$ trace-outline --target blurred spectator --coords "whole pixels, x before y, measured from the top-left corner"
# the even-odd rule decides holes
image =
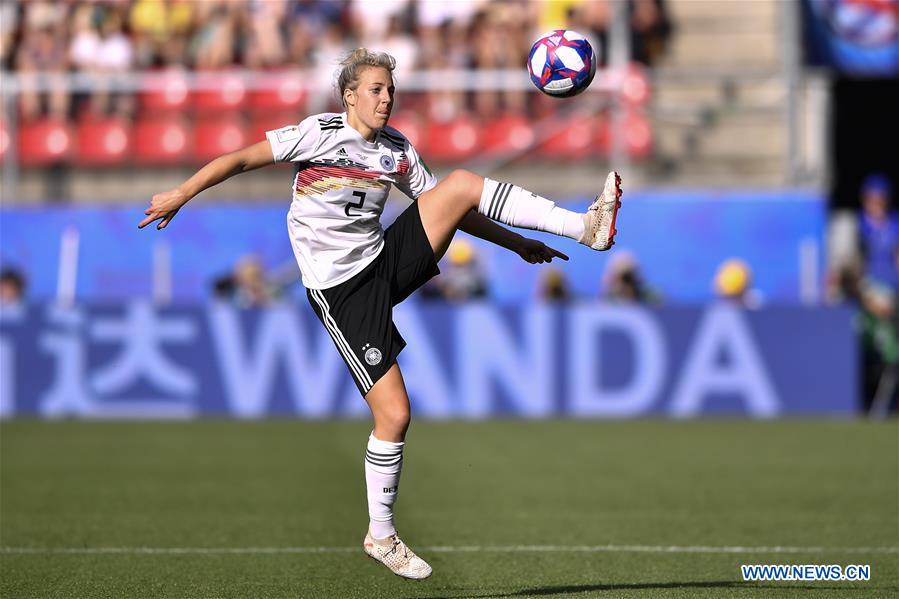
[[[284,64],[287,56],[287,50],[282,27],[286,17],[288,9],[287,0],[249,0],[249,19],[248,34],[242,42],[245,46],[244,63],[247,67],[255,69],[274,67]]]
[[[461,301],[485,297],[487,293],[487,285],[474,245],[462,238],[453,240],[448,249],[447,254],[449,265],[441,276],[441,288],[445,299],[452,301]]]
[[[135,67],[146,68],[168,65],[184,65],[186,60],[187,40],[191,30],[194,14],[192,0],[137,0],[133,3],[129,16],[129,25],[134,39]]]
[[[498,3],[491,3],[475,15],[471,23],[469,41],[472,53],[471,66],[478,70],[514,69],[526,64],[529,47],[525,34],[526,23],[524,19],[526,12],[514,4]],[[475,95],[475,111],[482,116],[489,117],[504,109],[508,112],[523,112],[525,105],[525,91],[513,86],[509,86],[501,90],[479,90]]]
[[[414,39],[408,32],[404,26],[402,16],[396,15],[390,19],[384,38],[374,45],[391,54],[397,60],[397,67],[394,73],[400,82],[407,75],[412,73],[417,66],[417,60],[419,49]]]
[[[545,302],[554,303],[558,302],[563,303],[571,301],[573,296],[569,283],[564,271],[551,267],[543,269],[538,288],[538,298]]]
[[[657,295],[645,284],[636,259],[632,254],[622,251],[612,255],[605,270],[603,285],[603,297],[613,301],[627,303],[656,303],[658,299]]]
[[[113,109],[113,103],[118,116],[129,117],[132,111],[132,95],[128,93],[112,93],[109,88],[111,78],[116,75],[129,72],[133,66],[133,52],[131,38],[125,34],[123,20],[119,11],[105,9],[101,6],[85,4],[76,9],[73,21],[74,34],[69,49],[69,58],[73,69],[84,72],[92,76],[92,93],[89,101],[92,112],[98,116],[107,116]]]
[[[72,70],[88,72],[93,71],[96,67],[100,44],[100,38],[97,15],[99,7],[88,4],[82,4],[75,9],[71,27],[71,39],[69,47],[69,59]]]
[[[26,281],[24,275],[16,269],[12,268],[5,268],[0,273],[0,306],[9,306],[24,303],[26,290]]]
[[[188,49],[196,70],[217,70],[234,65],[237,59],[238,33],[237,28],[242,4],[225,0],[207,0],[195,5],[197,13],[196,19],[197,27]]]
[[[829,216],[826,235],[827,251],[827,272],[835,273],[858,260],[861,243],[859,229],[859,214],[854,210],[839,209],[831,212]]]
[[[420,25],[426,30],[432,31],[449,23],[467,24],[483,6],[488,4],[487,0],[457,0],[450,2],[443,0],[417,0],[415,4]]]
[[[276,291],[267,279],[265,270],[260,260],[255,256],[249,255],[240,259],[235,267],[233,276],[234,286],[234,293],[233,298],[236,304],[245,308],[266,306],[275,299]]]
[[[536,14],[537,31],[542,32],[560,28],[569,28],[586,34],[586,28],[582,19],[584,11],[585,0],[548,0],[548,1],[536,3],[537,15]],[[578,24],[582,25],[579,30]]]
[[[890,289],[865,278],[861,263],[845,264],[830,280],[829,296],[831,301],[849,304],[857,309],[856,325],[861,342],[862,380],[862,407],[864,411],[884,415],[891,409],[896,410],[899,403],[899,334],[896,324],[895,295]]]
[[[289,8],[290,19],[307,22],[312,31],[320,31],[329,23],[341,23],[349,21],[347,4],[343,2],[334,2],[330,0],[293,0]]]
[[[648,65],[654,64],[666,51],[673,29],[667,6],[667,0],[629,0],[628,5],[629,19],[631,26],[631,46],[632,60]],[[598,40],[599,48],[595,50],[600,63],[605,62],[608,56],[608,29],[613,18],[611,1],[607,0],[586,0],[581,8],[572,11],[572,18],[584,23],[592,34]]]
[[[863,184],[861,194],[860,240],[862,253],[865,259],[865,269],[869,278],[894,290],[899,289],[899,235],[899,217],[891,209],[891,187],[889,181],[884,175],[870,175]]]
[[[665,53],[672,31],[672,24],[668,13],[666,0],[632,0],[631,5],[632,51],[632,59],[647,65],[653,64]]]
[[[427,28],[423,26],[418,30],[418,38],[421,44],[419,61],[421,68],[429,70],[464,68],[468,66],[467,28],[462,24],[448,21],[438,28]],[[466,97],[461,91],[449,89],[432,89],[427,92],[427,118],[442,122],[453,119],[463,111]]]
[[[594,49],[600,66],[608,63],[608,30],[612,17],[612,7],[607,0],[586,0],[583,4],[569,11],[569,20],[575,27],[580,26],[588,30],[585,34],[591,36],[596,42]]]
[[[291,3],[288,12],[288,64],[299,68],[315,66],[317,59],[321,61],[320,67],[321,75],[312,85],[329,85],[336,59],[345,48],[349,48],[348,35],[344,35],[344,23],[350,19],[346,16],[347,10],[344,4],[327,0],[302,0]]]
[[[221,276],[215,279],[212,284],[212,294],[214,299],[231,303],[242,308],[254,308],[267,306],[277,299],[280,292],[280,285],[273,283],[269,278],[260,260],[255,255],[247,255],[238,260],[232,272]]]
[[[381,0],[374,2],[367,0],[351,0],[350,9],[353,22],[360,35],[360,44],[367,47],[380,47],[381,42],[388,36],[389,29],[397,22],[402,22],[405,14],[410,10],[410,0]]]
[[[445,255],[446,265],[442,267],[441,273],[432,279],[432,284],[425,289],[423,295],[423,299],[442,299],[453,302],[458,302],[487,297],[487,284],[473,245],[464,238],[457,238],[452,241]]]
[[[15,68],[22,76],[22,87],[20,95],[20,105],[22,116],[25,120],[34,119],[47,115],[60,119],[67,117],[70,98],[64,82],[60,76],[65,70],[67,65],[66,40],[67,28],[65,6],[48,2],[34,1],[24,5],[24,14],[22,38],[16,52]],[[50,91],[42,91],[40,87],[46,87]]]
[[[737,258],[732,258],[725,261],[719,266],[714,278],[714,289],[717,297],[732,302],[745,308],[758,308],[761,304],[761,298],[759,292],[752,288],[752,270],[746,262]]]
[[[17,30],[19,26],[19,4],[11,2],[0,3],[0,69],[5,70],[11,67],[10,60],[12,53]]]
[[[329,22],[325,28],[323,33],[314,44],[311,56],[315,69],[311,86],[320,89],[333,89],[334,72],[339,59],[351,49],[343,25],[339,22]],[[327,110],[343,111],[343,107],[334,94],[327,95],[319,94],[312,97],[314,103],[309,107],[312,112]]]

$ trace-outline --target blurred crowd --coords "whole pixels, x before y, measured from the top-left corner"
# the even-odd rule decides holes
[[[600,299],[606,302],[655,306],[664,304],[664,296],[646,280],[636,256],[628,251],[617,251],[610,256],[594,293],[587,297],[577,295],[565,271],[553,265],[542,266],[535,293],[536,301],[550,303],[565,303],[582,300]],[[418,294],[423,300],[456,303],[493,299],[487,265],[477,246],[464,236],[458,236],[452,241],[440,263],[440,274],[428,281]],[[288,289],[298,283],[298,272],[292,268],[269,271],[258,256],[248,254],[237,260],[233,269],[212,281],[211,291],[214,298],[244,308],[266,307],[290,294]],[[710,290],[716,299],[749,309],[760,307],[762,298],[752,285],[752,270],[746,262],[737,258],[728,258],[721,263],[710,283]]]
[[[664,296],[646,280],[636,255],[624,250],[620,250],[611,254],[594,293],[588,297],[578,296],[565,271],[553,265],[542,267],[535,294],[537,301],[548,303],[566,303],[581,300],[600,299],[608,302],[654,306],[664,303]],[[491,299],[490,285],[483,260],[475,246],[462,235],[452,241],[441,263],[441,273],[426,284],[421,293],[424,299],[455,303]],[[746,262],[737,258],[728,258],[720,264],[709,287],[716,299],[750,310],[761,306],[761,295],[752,285],[752,269]]]
[[[610,0],[134,0],[4,0],[0,5],[0,62],[1,68],[48,79],[52,91],[46,94],[23,90],[21,109],[23,117],[68,116],[77,102],[53,76],[69,72],[112,75],[125,72],[169,68],[210,71],[238,68],[264,70],[288,67],[318,70],[329,80],[339,55],[359,45],[388,51],[398,59],[398,78],[415,69],[471,68],[480,69],[523,68],[531,42],[544,30],[566,26],[591,36],[598,42],[597,55],[602,63],[611,19]],[[632,46],[635,59],[650,64],[663,53],[672,28],[664,0],[629,0]],[[478,94],[479,111],[522,108],[525,96],[521,90]],[[120,107],[101,88],[90,99],[93,108],[99,112],[132,110],[125,97]],[[450,92],[443,100],[447,112],[464,99]]]

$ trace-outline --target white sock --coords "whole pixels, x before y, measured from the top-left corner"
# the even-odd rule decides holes
[[[398,485],[402,466],[404,442],[397,443],[379,440],[371,434],[368,441],[364,465],[365,469],[371,535],[376,539],[383,539],[397,533],[393,521],[393,514],[392,507],[397,497]]]
[[[518,186],[485,178],[479,205],[478,212],[492,219],[512,226],[543,231],[577,240],[583,237],[585,230],[583,215],[559,207],[552,201],[537,195]]]

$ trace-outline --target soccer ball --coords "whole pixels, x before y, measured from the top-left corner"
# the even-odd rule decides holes
[[[596,59],[592,46],[584,36],[574,31],[558,29],[550,32],[540,37],[533,45],[530,51],[528,61],[528,69],[532,81],[539,90],[549,95],[557,97],[570,97],[578,94],[585,90],[593,80],[596,69]]]

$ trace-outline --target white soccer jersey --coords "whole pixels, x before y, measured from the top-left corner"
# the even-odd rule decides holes
[[[295,166],[293,197],[288,216],[288,227],[294,252],[302,274],[303,285],[311,289],[326,289],[346,281],[363,269],[375,259],[384,246],[384,233],[380,219],[391,185],[395,184],[402,192],[414,200],[437,184],[436,178],[432,175],[407,139],[394,128],[386,126],[371,143],[347,123],[346,113],[324,113],[308,117],[298,124],[266,132],[276,162],[293,162]]]

